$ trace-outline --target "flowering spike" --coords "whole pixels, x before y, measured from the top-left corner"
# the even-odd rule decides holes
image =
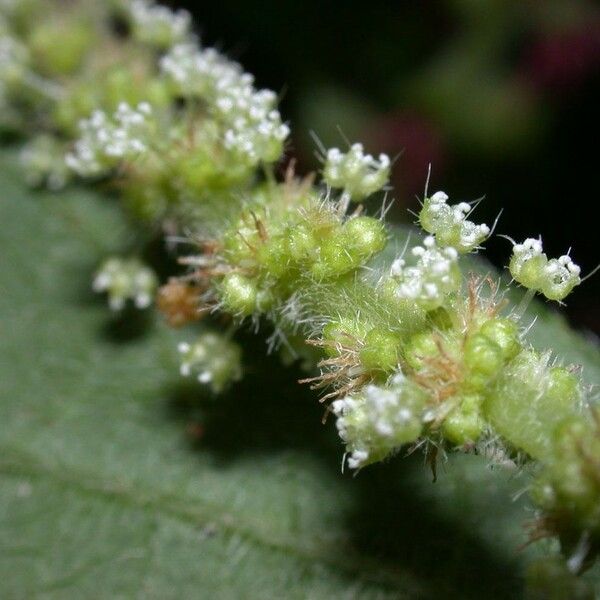
[[[588,549],[600,552],[599,415],[586,404],[578,372],[550,365],[549,355],[530,351],[518,324],[519,306],[508,319],[500,314],[503,306],[474,279],[467,283],[459,268],[460,255],[477,250],[490,233],[488,226],[467,220],[473,207],[465,202],[451,206],[441,190],[424,199],[419,219],[428,237],[411,251],[413,262],[399,258],[390,267],[384,262],[389,234],[384,221],[363,214],[361,205],[348,217],[347,207],[386,187],[390,173],[390,157],[367,155],[359,143],[345,151],[319,149],[325,154],[322,183],[342,193],[324,194],[312,178],[296,179],[291,165],[281,182],[271,165],[281,158],[289,131],[277,109],[276,93],[258,88],[253,77],[213,48],[202,48],[190,30],[189,13],[170,11],[151,0],[69,1],[67,12],[58,0],[0,0],[0,125],[18,133],[46,132],[22,153],[29,181],[57,187],[66,179],[66,169],[83,176],[117,175],[124,203],[141,224],[168,231],[169,247],[183,235],[199,252],[181,260],[190,270],[164,287],[157,303],[171,324],[178,326],[194,321],[210,310],[225,313],[223,321],[238,323],[249,317],[256,326],[267,320],[272,327],[271,347],[279,342],[291,352],[305,338],[320,356],[313,361],[321,374],[308,378],[314,388],[329,388],[322,399],[339,398],[331,406],[349,454],[348,466],[356,469],[388,456],[404,444],[471,449],[493,444],[495,455],[523,453],[540,462],[532,497],[544,511],[545,524],[563,540],[583,540],[585,553],[575,552],[580,567]],[[560,301],[580,282],[580,270],[568,255],[548,260],[538,239],[515,245],[509,268],[516,281],[547,298]],[[239,347],[212,332],[180,347],[182,372],[219,391],[241,375]],[[113,310],[131,301],[142,308],[152,301],[157,277],[137,260],[111,259],[102,266],[94,281],[95,290],[107,292]],[[113,16],[128,18],[130,29],[117,37],[109,25]],[[56,6],[56,19],[39,19],[39,7]],[[82,115],[80,140],[72,140]],[[72,145],[65,162],[59,149]]]

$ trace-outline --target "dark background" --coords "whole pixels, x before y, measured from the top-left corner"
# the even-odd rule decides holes
[[[345,146],[344,137],[364,142],[370,152],[402,153],[394,167],[395,205],[392,219],[411,219],[405,208],[417,208],[416,194],[422,196],[429,162],[433,169],[430,191],[445,189],[453,202],[486,197],[476,213],[478,222],[492,223],[500,210],[505,209],[496,231],[520,240],[542,234],[548,256],[558,256],[573,246],[572,255],[587,274],[600,262],[598,220],[592,216],[598,199],[596,176],[598,169],[598,100],[600,96],[600,12],[596,4],[575,0],[488,0],[329,2],[321,0],[247,2],[240,0],[222,0],[216,3],[170,2],[192,10],[204,46],[217,46],[255,75],[258,87],[268,87],[282,93],[281,110],[294,130],[289,154],[297,159],[301,172],[318,168],[311,130],[327,145]],[[596,307],[600,274],[584,283],[569,297],[566,310],[573,324],[600,334],[600,316]],[[510,251],[509,242],[497,237],[487,242],[487,255],[499,266],[506,264]]]

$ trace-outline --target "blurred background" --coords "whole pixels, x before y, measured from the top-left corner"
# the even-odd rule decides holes
[[[600,225],[594,215],[598,194],[595,177],[598,172],[598,105],[600,97],[600,5],[582,0],[452,0],[389,1],[265,0],[259,3],[237,0],[220,0],[209,5],[184,0],[170,2],[173,7],[184,7],[193,12],[204,46],[217,46],[257,76],[257,85],[281,92],[283,116],[291,122],[293,137],[288,156],[296,159],[301,173],[319,168],[312,131],[327,146],[346,146],[345,140],[362,141],[370,152],[399,155],[393,174],[395,205],[390,214],[395,221],[413,219],[406,209],[416,209],[423,193],[429,162],[432,166],[430,192],[443,188],[454,202],[486,197],[477,210],[477,222],[493,223],[500,210],[504,209],[496,231],[520,240],[542,234],[545,250],[553,257],[564,253],[573,245],[571,254],[587,274],[600,262]],[[577,327],[600,334],[600,316],[597,306],[600,284],[600,273],[580,287],[568,298],[567,315]],[[510,250],[509,241],[496,237],[486,244],[489,258],[499,267],[506,265]]]

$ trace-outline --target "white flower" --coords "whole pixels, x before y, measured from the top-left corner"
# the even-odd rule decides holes
[[[364,154],[362,144],[357,143],[352,145],[347,153],[343,153],[337,148],[328,149],[323,174],[324,181],[332,187],[342,189],[355,201],[360,201],[381,189],[388,183],[391,162],[387,154],[380,154],[377,160],[371,154]]]
[[[82,120],[79,125],[81,134],[73,149],[65,158],[66,163],[69,168],[81,176],[87,177],[100,175],[109,171],[122,160],[134,158],[148,150],[149,144],[154,128],[151,106],[146,102],[142,102],[134,109],[126,103],[121,103],[111,118],[104,111],[96,110],[89,119]]]
[[[241,352],[238,345],[223,336],[208,332],[203,334],[194,343],[181,342],[178,346],[178,351],[181,355],[180,372],[182,376],[187,377],[194,375],[199,383],[210,386],[214,392],[220,392],[231,383],[240,379],[242,374],[241,361]]]
[[[541,239],[528,238],[522,244],[514,244],[513,251],[509,265],[509,269],[512,276],[517,282],[531,290],[539,291],[550,300],[560,301],[566,297],[581,281],[580,277],[581,269],[567,254],[555,259],[548,259],[543,250]]]
[[[490,235],[490,228],[485,224],[476,224],[466,218],[473,208],[468,203],[464,202],[452,206],[447,204],[448,196],[444,191],[438,191],[429,198],[425,198],[419,217],[421,225],[428,233],[435,235],[440,246],[454,247],[459,253],[466,253],[475,250]]]
[[[187,10],[181,10],[173,11],[150,0],[131,0],[128,4],[128,9],[133,35],[139,41],[162,48],[167,48],[183,40],[190,35],[191,16]]]
[[[175,45],[161,60],[160,65],[162,71],[175,85],[180,94],[186,96],[198,96],[210,103],[216,103],[221,92],[232,86],[239,85],[241,79],[246,80],[240,65],[228,59],[213,48],[200,50],[197,44],[190,42]]]
[[[135,306],[140,309],[147,308],[152,302],[158,283],[157,277],[152,270],[144,265],[138,259],[123,259],[114,257],[105,261],[96,274],[92,284],[93,290],[99,293],[107,292],[109,297],[109,305],[112,310],[122,310],[130,299]]]
[[[249,166],[255,166],[260,162],[275,162],[281,157],[284,143],[290,132],[288,126],[282,122],[279,111],[275,108],[277,99],[276,94],[269,90],[255,90],[254,79],[250,74],[245,73],[237,63],[230,61],[212,48],[199,50],[195,44],[182,44],[174,47],[161,61],[161,69],[172,81],[182,95],[201,98],[205,102],[208,111],[223,128],[223,145]]]
[[[349,453],[348,464],[349,468],[359,468],[371,462],[381,459],[400,446],[417,438],[421,432],[422,424],[421,414],[423,406],[423,393],[398,372],[391,380],[387,386],[369,385],[356,394],[334,401],[330,407],[337,418],[336,425],[340,436],[346,444]]]
[[[274,93],[269,90],[256,90],[248,84],[230,88],[224,92],[216,104],[218,116],[230,126],[225,133],[225,147],[241,156],[250,165],[254,165],[260,162],[273,162],[279,159],[284,143],[290,132],[288,126],[282,123],[279,111],[275,110],[276,97]]]
[[[439,248],[433,236],[428,236],[424,241],[422,246],[417,246],[412,249],[412,253],[418,260],[414,266],[406,266],[405,260],[401,258],[395,260],[391,268],[391,276],[398,282],[394,292],[397,298],[411,300],[419,303],[427,310],[433,310],[442,304],[447,294],[457,290],[461,280],[457,265],[458,253],[453,247]]]

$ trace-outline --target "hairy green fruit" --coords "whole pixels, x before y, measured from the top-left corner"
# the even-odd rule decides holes
[[[221,284],[221,299],[227,311],[240,316],[250,316],[257,308],[258,291],[256,286],[251,280],[244,276],[236,273],[232,273],[225,276]]]
[[[317,256],[318,248],[318,243],[313,233],[307,225],[300,223],[297,227],[291,228],[288,232],[288,238],[287,242],[289,251],[291,256],[294,261],[299,262],[312,259]]]
[[[500,348],[504,361],[508,361],[515,357],[521,350],[521,344],[519,340],[519,329],[517,324],[513,321],[507,318],[502,318],[496,317],[483,323],[479,330],[480,334],[486,337]]]
[[[322,334],[324,340],[329,343],[325,347],[326,352],[332,357],[338,354],[337,346],[354,347],[358,347],[361,341],[366,337],[367,330],[364,324],[359,319],[342,318],[338,320],[332,320],[323,327]]]
[[[571,378],[565,369],[548,367],[549,356],[538,354],[532,351],[522,351],[504,370],[491,389],[484,405],[487,418],[495,429],[516,447],[541,460],[548,456],[555,441],[556,426],[566,418],[575,414],[578,408],[579,386],[571,384]]]
[[[379,220],[369,217],[361,217],[352,218],[345,222],[342,229],[345,240],[345,244],[348,252],[359,260],[365,260],[369,258],[382,250],[386,242],[386,234],[384,224]]]
[[[396,335],[381,329],[375,328],[367,333],[364,340],[364,345],[359,354],[361,363],[365,369],[369,370],[389,372],[398,366],[400,341]]]
[[[575,415],[566,418],[554,429],[554,444],[545,460],[544,467],[533,486],[532,496],[536,502],[546,510],[553,520],[554,527],[561,536],[564,543],[576,545],[579,540],[580,532],[584,531],[598,543],[600,539],[600,505],[597,500],[600,493],[600,416],[595,412],[591,421]]]
[[[442,430],[445,437],[458,446],[472,444],[478,440],[482,433],[485,422],[481,414],[481,407],[483,396],[476,394],[465,394],[455,399],[460,405],[450,413],[445,419],[442,426]]]
[[[310,271],[314,277],[318,280],[328,279],[338,277],[358,267],[360,263],[355,257],[351,255],[344,243],[344,238],[340,236],[336,236],[332,238],[324,241],[321,245],[318,260],[311,266]]]
[[[434,332],[423,332],[413,336],[405,349],[405,361],[416,371],[421,370],[427,363],[431,359],[439,355],[440,349],[440,339],[438,334]]]
[[[468,337],[464,347],[464,362],[469,374],[468,379],[469,385],[475,389],[484,389],[488,382],[498,374],[504,363],[502,348],[488,337],[480,333]]]

